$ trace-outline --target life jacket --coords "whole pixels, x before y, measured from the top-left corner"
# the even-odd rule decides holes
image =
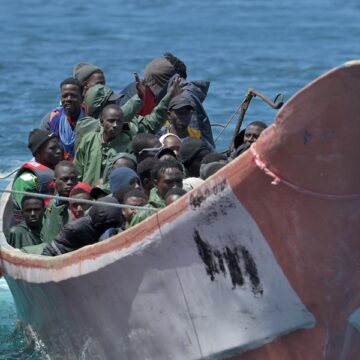
[[[24,172],[29,170],[37,177],[39,186],[39,193],[52,195],[55,191],[55,186],[54,177],[55,175],[53,170],[37,162],[32,160],[24,163],[17,173],[14,180],[20,176]]]
[[[30,161],[25,163],[24,163],[15,176],[14,181],[23,173],[26,171],[32,172],[37,178],[39,186],[38,192],[42,194],[46,194],[53,195],[55,192],[54,171],[51,169],[35,161]],[[13,214],[12,225],[19,223],[23,218],[21,210],[15,202],[13,202]],[[48,199],[44,199],[44,204],[47,208],[51,200],[49,197]]]

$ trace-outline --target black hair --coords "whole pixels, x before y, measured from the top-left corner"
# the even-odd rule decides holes
[[[148,157],[150,158],[146,158],[137,164],[137,172],[143,184],[145,178],[150,179],[151,177],[151,171],[153,167],[154,169],[155,164],[160,161],[160,160],[153,158]]]
[[[210,153],[204,156],[201,162],[202,164],[206,164],[214,162],[225,161],[227,161],[228,160],[226,155],[224,154],[213,152]]]
[[[65,167],[76,168],[75,164],[73,162],[66,160],[61,160],[60,163],[59,161],[55,167],[55,169],[59,167]]]
[[[104,107],[101,111],[100,119],[101,118],[102,118],[104,112],[110,109],[114,109],[115,110],[120,111],[120,112],[123,116],[123,112],[120,106],[116,104],[112,103],[105,105]]]
[[[245,127],[252,126],[257,126],[263,129],[267,128],[267,126],[264,122],[258,121],[254,121],[250,123]]]
[[[168,196],[175,195],[182,196],[186,194],[187,192],[182,188],[174,187],[176,188],[172,188],[165,194],[164,199],[165,200],[166,200]]]
[[[172,54],[168,52],[166,53],[164,53],[164,55],[165,59],[169,61],[173,66],[177,74],[181,75],[179,76],[185,79],[187,78],[187,68],[184,62]]]
[[[68,78],[67,78],[60,83],[60,90],[64,85],[68,85],[68,84],[77,86],[78,87],[81,94],[83,94],[83,92],[84,88],[82,83],[77,79],[72,77]]]
[[[137,158],[139,155],[140,151],[146,148],[160,148],[161,144],[159,140],[154,134],[148,133],[139,133],[133,138],[132,143],[132,148],[135,155]]]
[[[23,208],[23,205],[25,201],[32,200],[37,200],[41,202],[43,207],[45,207],[45,203],[43,198],[41,198],[34,196],[28,195],[26,195],[22,198],[21,203],[21,208]]]
[[[131,197],[143,198],[144,199],[147,201],[148,201],[148,198],[145,193],[137,189],[133,189],[125,193],[125,195],[123,197],[123,203],[125,203],[128,198]]]
[[[165,160],[156,162],[154,166],[151,171],[151,178],[152,180],[159,179],[160,175],[164,174],[165,171],[170,168],[176,168],[180,170],[181,173],[183,170],[182,166],[177,160],[173,159],[167,159]]]

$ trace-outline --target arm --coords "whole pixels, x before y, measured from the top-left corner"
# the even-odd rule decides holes
[[[142,106],[142,101],[139,97],[138,95],[135,95],[129,99],[121,108],[123,112],[124,116],[124,122],[130,122],[136,115],[141,108]]]
[[[167,110],[170,102],[173,97],[180,95],[183,91],[180,86],[181,78],[177,76],[174,80],[172,85],[168,89],[167,93],[159,103],[154,109],[151,114],[144,116],[138,116],[132,120],[133,124],[137,127],[137,132],[145,132],[156,133],[163,125],[166,119],[167,115]]]
[[[79,182],[80,180],[81,182],[84,176],[84,167],[85,155],[86,153],[84,147],[85,142],[84,144],[83,138],[76,151],[74,162],[75,165],[78,171]]]
[[[49,132],[50,128],[50,122],[49,124],[50,114],[52,113],[48,113],[41,119],[40,124],[40,129],[44,130],[48,130]]]

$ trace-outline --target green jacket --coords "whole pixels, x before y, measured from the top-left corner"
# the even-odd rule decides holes
[[[149,207],[161,209],[166,207],[165,200],[158,195],[158,190],[155,186],[150,192],[150,195],[148,203],[145,207]],[[139,210],[133,217],[129,226],[130,227],[131,227],[141,222],[155,213],[155,211],[151,210]]]
[[[50,203],[45,212],[43,219],[43,226],[41,232],[41,238],[42,242],[47,243],[51,242],[55,237],[62,229],[71,219],[71,214],[67,204],[56,205],[56,201],[54,198]]]
[[[96,185],[97,181],[103,177],[104,171],[107,164],[113,157],[114,153],[125,152],[132,153],[131,143],[134,136],[139,133],[155,133],[160,129],[166,118],[167,110],[170,100],[170,96],[166,95],[160,102],[150,115],[144,116],[136,116],[129,122],[124,124],[122,131],[115,139],[107,143],[103,142],[103,129],[102,127],[85,135],[78,146],[75,158],[75,164],[79,172],[80,181],[85,182],[93,186]]]
[[[41,243],[40,233],[40,229],[34,230],[30,229],[26,224],[26,223],[22,221],[18,224],[12,227],[10,230],[8,243],[15,248],[21,248],[25,246],[37,245]]]
[[[99,118],[101,112],[94,109],[100,106],[98,101],[91,98],[92,92],[92,87],[87,91],[86,97],[91,97],[87,101],[88,110],[91,116],[84,117],[81,121],[78,121],[76,126],[75,133],[76,134],[75,147],[77,149],[80,143],[82,138],[88,133],[92,131],[97,131],[100,127],[100,123]],[[136,94],[124,104],[121,108],[123,112],[124,116],[124,122],[126,123],[131,121],[142,106],[142,101]]]

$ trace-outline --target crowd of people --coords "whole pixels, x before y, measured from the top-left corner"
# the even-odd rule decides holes
[[[124,88],[121,93],[116,93],[106,85],[106,78],[102,69],[92,64],[82,63],[74,67],[73,76],[62,81],[60,85],[60,104],[44,116],[39,127],[29,132],[28,147],[34,157],[24,164],[17,173],[12,186],[13,224],[7,237],[10,245],[28,253],[56,256],[108,238],[137,224],[153,214],[155,210],[164,208],[191,190],[243,152],[257,139],[266,125],[258,120],[236,135],[231,154],[216,153],[209,119],[203,105],[209,86],[208,81],[188,81],[186,64],[172,54],[167,54],[150,62],[145,69],[142,81],[135,72],[135,81]],[[40,198],[35,193],[48,195]],[[120,209],[116,204],[123,204]]]

